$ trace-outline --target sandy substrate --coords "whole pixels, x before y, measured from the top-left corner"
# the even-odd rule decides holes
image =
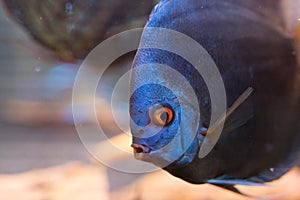
[[[105,170],[98,167],[84,165],[76,163],[71,163],[71,164],[42,170],[38,170],[16,175],[0,175],[0,199],[3,200],[76,200],[97,200],[95,199],[104,200],[108,200],[108,188]]]
[[[148,200],[180,200],[184,199],[193,200],[242,200],[257,199],[282,200],[300,200],[300,174],[299,170],[295,169],[278,181],[271,184],[273,185],[269,187],[238,187],[239,189],[247,194],[257,196],[257,198],[250,198],[241,196],[207,184],[205,185],[193,185],[180,180],[164,172],[160,172],[144,177],[131,185],[113,194],[111,199],[118,200],[116,199],[129,200],[137,199]]]
[[[105,168],[93,165],[85,165],[77,163],[72,163],[65,165],[41,170],[31,171],[26,173],[11,175],[0,175],[0,200],[64,200],[86,200],[93,199],[106,200],[110,199],[115,200],[180,200],[184,199],[193,200],[213,200],[217,199],[230,200],[246,200],[257,198],[251,198],[243,197],[216,187],[208,185],[193,185],[180,180],[162,171],[147,175],[140,178],[112,193],[108,192],[110,187]],[[290,173],[285,176],[279,181],[274,182],[271,187],[239,187],[240,190],[248,194],[263,196],[263,199],[278,200],[300,200],[300,171],[294,168]]]

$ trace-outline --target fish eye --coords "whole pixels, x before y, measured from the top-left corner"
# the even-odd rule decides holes
[[[158,126],[166,126],[170,125],[174,117],[174,114],[172,109],[167,105],[154,105],[150,110],[150,118],[153,123]]]

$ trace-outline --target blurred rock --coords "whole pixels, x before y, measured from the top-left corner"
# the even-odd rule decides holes
[[[91,199],[108,200],[108,188],[106,175],[104,170],[97,167],[73,163],[63,166],[41,170],[15,175],[0,175],[0,199],[5,200],[14,200],[18,199],[27,200],[80,200]]]
[[[18,100],[16,99],[5,102],[5,109],[2,110],[3,119],[9,123],[14,124],[28,126],[55,125],[74,125],[72,111],[72,101],[46,101],[42,100],[38,101],[26,100]],[[101,120],[102,126],[112,133],[120,133],[120,130],[114,122],[114,119],[110,111],[110,108],[106,101],[98,98],[96,102],[96,110],[102,111],[97,115],[98,120]],[[88,124],[94,121],[94,115],[90,115],[86,110],[87,107],[91,106],[88,101],[83,100],[82,104],[76,106],[80,106],[82,111],[80,123],[84,124]]]
[[[2,0],[11,16],[21,25],[25,28],[32,38],[43,46],[56,54],[59,59],[68,62],[73,62],[79,59],[83,59],[93,48],[108,37],[125,30],[139,27],[143,27],[156,1],[152,0],[132,0],[128,1],[120,0],[55,0],[48,1],[31,0]]]
[[[45,102],[21,100],[11,100],[5,103],[5,108],[2,113],[4,120],[8,122],[13,124],[33,126],[49,124],[62,124],[61,112],[63,109],[63,104],[59,102]]]

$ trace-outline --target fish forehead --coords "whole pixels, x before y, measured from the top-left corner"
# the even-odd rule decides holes
[[[169,98],[173,99],[175,94],[175,97],[179,98],[180,104],[189,104],[197,109],[198,105],[198,100],[194,89],[190,83],[186,78],[183,73],[181,73],[174,69],[173,67],[158,63],[151,63],[151,61],[145,61],[150,63],[142,65],[135,64],[132,70],[131,79],[131,95],[138,89],[147,85],[151,85],[153,86],[148,86],[147,90],[143,91],[144,90],[139,90],[140,98],[137,94],[132,100],[145,97],[150,99],[157,98]],[[174,94],[168,97],[169,92],[165,92],[167,88]],[[160,87],[154,85],[160,85],[164,87]],[[153,89],[154,86],[157,89]]]
[[[181,75],[185,77],[187,81],[190,81],[194,73],[197,73],[194,68],[189,62],[179,55],[178,55],[174,53],[159,49],[155,49],[154,48],[150,49],[140,49],[136,55],[135,60],[132,66],[134,68],[136,68],[142,65],[147,65],[147,69],[144,71],[139,70],[137,75],[141,75],[141,73],[144,73],[149,76],[154,76],[161,79],[163,81],[167,79],[173,79],[177,77],[171,77],[177,75],[176,71],[171,72],[171,71],[166,69],[162,69],[161,65],[164,65],[170,67],[175,70],[179,72]],[[165,45],[168,45],[169,42],[165,42]],[[133,78],[137,78],[139,77],[135,77]]]

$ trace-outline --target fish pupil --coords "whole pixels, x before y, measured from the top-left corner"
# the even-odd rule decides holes
[[[166,112],[162,112],[160,116],[161,121],[162,121],[166,124],[169,118],[169,114]]]
[[[159,126],[165,126],[169,125],[172,121],[173,117],[173,112],[171,108],[165,105],[154,105],[150,110],[150,115],[151,121],[155,124]]]

